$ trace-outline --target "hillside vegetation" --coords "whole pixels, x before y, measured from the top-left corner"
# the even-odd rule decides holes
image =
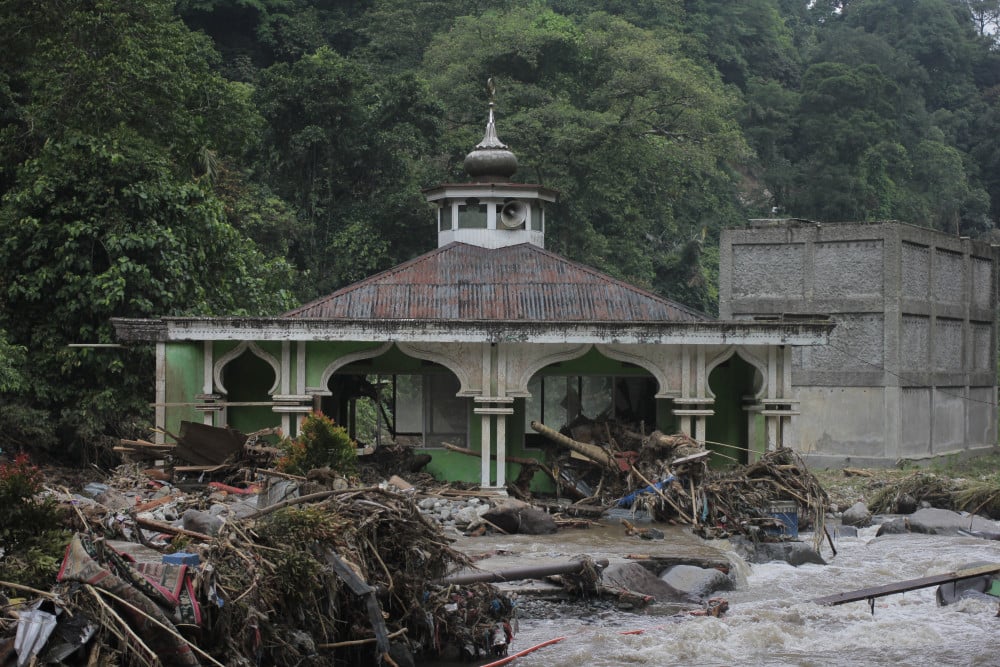
[[[104,438],[134,433],[148,412],[153,376],[151,350],[66,347],[71,343],[113,343],[109,317],[229,314],[271,315],[432,249],[436,231],[420,188],[461,179],[462,157],[483,136],[488,76],[496,81],[499,136],[518,154],[522,168],[516,178],[560,190],[547,237],[549,249],[700,309],[716,310],[718,231],[775,213],[823,221],[897,219],[975,238],[992,238],[1000,210],[1000,57],[994,37],[1000,3],[971,0],[493,0],[176,0],[11,0],[0,4],[0,364],[0,448],[48,448],[84,457]]]

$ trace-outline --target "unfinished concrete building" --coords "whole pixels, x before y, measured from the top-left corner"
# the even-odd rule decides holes
[[[790,421],[783,441],[799,449],[811,466],[893,465],[902,460],[925,460],[948,455],[967,455],[997,446],[996,255],[992,246],[897,222],[870,224],[834,224],[784,219],[752,221],[748,229],[725,230],[720,246],[720,318],[724,320],[811,320],[828,316],[836,323],[827,346],[793,348],[791,378],[802,417]]]

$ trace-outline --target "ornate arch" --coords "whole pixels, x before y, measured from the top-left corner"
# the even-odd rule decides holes
[[[328,391],[329,383],[333,375],[340,369],[356,361],[377,357],[387,352],[393,345],[392,341],[388,341],[377,347],[353,352],[338,358],[330,363],[323,371],[319,388],[324,392]]]
[[[276,358],[259,347],[254,341],[242,341],[235,347],[217,360],[213,368],[213,377],[216,388],[223,394],[229,394],[223,383],[222,374],[225,365],[243,355],[247,350],[270,365],[274,371],[275,377],[274,383],[267,393],[273,395],[277,390],[280,383],[281,373],[280,364]]]
[[[457,396],[469,396],[482,395],[482,370],[483,358],[482,343],[456,343],[440,344],[430,343],[423,346],[417,343],[404,343],[400,342],[396,344],[404,354],[419,359],[435,362],[447,368],[456,375],[460,383],[460,390]],[[474,381],[478,375],[481,381]]]
[[[737,355],[757,370],[760,380],[759,385],[755,387],[755,398],[760,398],[766,390],[768,371],[767,361],[750,352],[745,346],[730,345],[723,350],[706,363],[705,380],[706,393],[715,398],[714,394],[708,381],[712,372],[715,368],[735,355]]]
[[[507,351],[507,366],[508,372],[507,395],[515,397],[529,397],[530,393],[527,388],[530,380],[537,372],[549,365],[578,358],[586,354],[593,345],[589,344],[582,344],[534,345],[528,344]]]
[[[668,370],[666,365],[658,363],[651,356],[650,346],[645,345],[637,346],[633,349],[625,349],[609,344],[597,344],[596,347],[600,353],[611,359],[633,364],[647,370],[658,383],[658,391],[655,398],[672,398],[677,394],[669,392],[669,385]]]

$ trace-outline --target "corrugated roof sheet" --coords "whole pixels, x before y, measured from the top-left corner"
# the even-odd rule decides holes
[[[668,300],[531,244],[522,244],[495,249],[491,249],[460,243],[452,243],[306,304],[282,315],[291,318],[311,318],[447,320],[488,320],[531,322],[583,321],[592,322],[657,321],[696,321],[712,319],[706,315],[676,302]]]

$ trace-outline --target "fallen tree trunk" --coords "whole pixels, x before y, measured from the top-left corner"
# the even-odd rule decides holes
[[[619,469],[618,464],[613,455],[598,446],[580,442],[566,436],[536,421],[532,421],[530,425],[532,429],[551,440],[568,448],[591,460],[616,471]]]

